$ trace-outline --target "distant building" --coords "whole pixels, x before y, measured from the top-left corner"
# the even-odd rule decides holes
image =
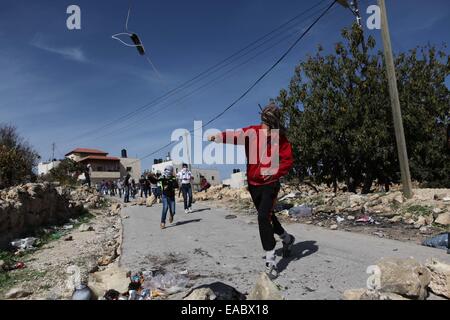
[[[66,154],[66,158],[76,161],[85,165],[90,165],[91,169],[91,181],[93,184],[103,182],[101,181],[115,180],[120,179],[126,176],[127,172],[136,180],[140,179],[141,171],[141,163],[139,159],[128,158],[125,150],[122,150],[122,158],[108,156],[108,153],[100,150],[95,149],[77,148]],[[83,180],[84,175],[79,177]]]
[[[225,179],[222,184],[229,186],[233,189],[239,189],[247,186],[247,177],[246,172],[242,172],[239,170],[233,170],[233,174],[231,175],[229,179]]]
[[[214,169],[210,169],[190,168],[194,179],[193,182],[193,190],[200,190],[201,177],[203,177],[212,185],[210,186],[218,185],[222,184],[219,171]],[[160,160],[155,160],[152,166],[152,172],[156,174],[158,172],[163,173],[166,166],[171,165],[173,166],[176,174],[182,170],[182,164],[176,164],[171,160],[164,161]]]
[[[62,161],[53,160],[55,161],[43,162],[39,163],[38,166],[38,175],[40,176],[48,174],[52,169],[57,167],[61,162]]]

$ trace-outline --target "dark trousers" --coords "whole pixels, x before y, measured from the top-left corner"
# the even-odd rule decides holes
[[[274,249],[276,245],[276,241],[273,234],[282,235],[285,231],[276,217],[273,213],[273,209],[276,202],[278,193],[280,189],[279,181],[268,185],[257,186],[249,185],[249,190],[254,204],[258,212],[258,219],[260,236],[263,247],[265,251],[270,251]]]
[[[184,208],[185,210],[192,207],[192,189],[191,184],[182,184],[181,189],[183,195],[184,203]]]
[[[130,186],[125,186],[124,195],[124,202],[127,203],[131,200],[129,200],[130,196]]]

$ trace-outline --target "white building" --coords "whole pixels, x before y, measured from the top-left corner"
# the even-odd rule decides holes
[[[239,189],[247,186],[247,177],[246,172],[236,172],[232,174],[229,179],[225,179],[223,182],[223,184],[229,186],[233,189]]]
[[[58,161],[54,160],[56,161],[46,162],[42,162],[38,164],[38,175],[40,176],[48,174],[52,169],[57,167],[61,162],[62,161]]]
[[[222,184],[219,170],[214,169],[210,169],[190,168],[194,179],[193,182],[193,186],[194,190],[199,190],[200,188],[201,177],[203,177],[213,186]],[[152,173],[156,174],[158,172],[163,173],[165,168],[169,165],[173,165],[176,174],[182,170],[182,164],[174,164],[173,160],[168,160],[164,162],[158,163],[152,165]]]

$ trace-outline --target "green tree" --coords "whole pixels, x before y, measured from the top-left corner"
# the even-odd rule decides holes
[[[38,153],[29,145],[30,144],[18,135],[16,127],[9,125],[0,125],[0,188],[3,188],[30,181],[35,177],[33,169],[37,164],[39,157]]]
[[[77,184],[78,180],[78,176],[83,173],[86,169],[83,165],[71,159],[67,158],[62,160],[59,165],[51,169],[48,175],[45,179],[53,182],[57,182],[63,185],[73,185]]]
[[[282,89],[277,99],[282,108],[296,159],[294,174],[301,179],[308,177],[317,183],[326,183],[337,188],[337,182],[346,182],[348,189],[353,192],[361,185],[363,193],[368,193],[375,180],[388,186],[391,181],[399,182],[399,170],[387,80],[385,70],[383,52],[375,50],[375,40],[371,36],[365,42],[361,29],[355,24],[351,29],[343,29],[342,34],[345,41],[337,43],[332,54],[324,55],[323,48],[319,47],[318,52],[297,66],[288,90]],[[396,57],[396,63],[408,150],[411,160],[411,170],[414,178],[422,182],[431,182],[450,185],[449,162],[446,131],[449,121],[449,92],[445,84],[445,78],[449,73],[449,59],[444,53],[431,46],[420,49],[420,58],[416,49]],[[363,49],[363,40],[367,49]]]

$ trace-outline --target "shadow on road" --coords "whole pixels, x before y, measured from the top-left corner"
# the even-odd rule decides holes
[[[315,241],[302,241],[304,242],[299,242],[293,245],[292,250],[291,257],[286,258],[282,258],[279,262],[277,266],[278,272],[285,270],[291,261],[295,261],[313,254],[319,250],[319,248]],[[282,254],[282,249],[278,249],[275,253],[279,256],[283,255]]]
[[[197,213],[205,211],[208,211],[212,209],[210,208],[205,208],[201,209],[193,210],[192,213]]]
[[[172,225],[166,227],[166,229],[174,227],[176,227],[191,223],[196,223],[202,221],[202,219],[195,219],[191,220],[181,221],[175,223]]]

